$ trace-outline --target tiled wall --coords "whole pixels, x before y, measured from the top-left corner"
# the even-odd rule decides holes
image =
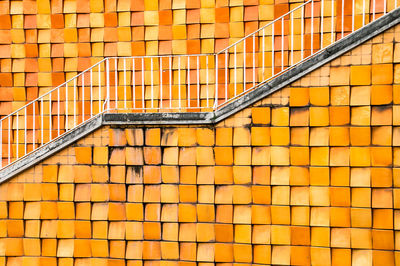
[[[400,119],[399,113],[400,95],[400,26],[391,29],[281,90],[214,126],[182,126],[104,127],[35,167],[0,185],[0,265],[105,265],[193,265],[197,262],[204,266],[216,263],[300,265],[399,265],[399,213]]]

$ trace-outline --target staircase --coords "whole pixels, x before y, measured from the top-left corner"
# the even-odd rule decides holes
[[[80,126],[89,123],[105,113],[163,113],[186,112],[217,112],[229,104],[269,82],[328,49],[340,40],[354,37],[358,30],[372,22],[381,20],[397,7],[397,1],[381,0],[331,0],[309,0],[217,53],[213,54],[128,57],[112,57],[103,59],[86,70],[0,120],[0,156],[1,160],[0,169],[4,169],[18,162],[40,148],[57,144],[61,137]]]

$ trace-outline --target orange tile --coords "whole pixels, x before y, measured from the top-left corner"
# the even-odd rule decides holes
[[[108,216],[109,220],[125,220],[126,218],[126,214],[125,205],[122,203],[109,203],[109,210]]]
[[[216,147],[214,148],[215,158],[215,163],[218,165],[232,165],[233,163],[233,151],[232,147]]]
[[[372,65],[372,84],[392,84],[393,80],[393,65],[391,64],[379,64],[377,65]]]
[[[251,245],[239,244],[234,244],[233,247],[234,258],[235,262],[249,263],[252,262],[252,247]]]
[[[113,165],[121,165],[125,164],[125,148],[115,148],[111,150],[110,159],[109,158],[109,163]]]
[[[268,107],[258,107],[250,109],[252,110],[252,119],[254,124],[269,124],[271,119],[270,108]]]
[[[393,94],[393,89],[392,85],[372,85],[371,88],[371,104],[374,105],[378,105],[389,104],[392,102]]]
[[[370,85],[371,83],[371,66],[369,65],[357,65],[355,66],[351,66],[350,68],[351,72],[350,77],[350,81],[351,85]]]
[[[91,222],[89,221],[75,221],[75,226],[74,224],[75,230],[75,237],[78,238],[91,238]]]
[[[75,147],[75,154],[77,162],[83,164],[91,164],[92,162],[92,148],[90,147]]]
[[[24,186],[24,200],[27,201],[40,201],[41,199],[41,184],[33,184],[25,183]],[[57,189],[57,186],[56,187]]]
[[[160,259],[161,257],[161,247],[160,242],[150,241],[144,241],[143,244],[143,259]]]
[[[143,173],[144,183],[160,183],[161,181],[161,167],[157,166],[147,166],[147,165],[143,167]]]
[[[23,239],[21,238],[6,238],[5,241],[5,255],[8,256],[22,256],[23,254]]]
[[[215,246],[215,261],[218,262],[233,262],[233,246],[232,244],[222,243],[216,243]]]
[[[161,141],[160,134],[160,130],[159,128],[156,128],[152,129],[147,129],[145,132],[145,144],[151,146],[156,146],[160,145],[160,139]]]
[[[125,153],[126,151],[126,164],[129,165],[143,165],[143,150],[142,148],[134,147],[127,147]]]
[[[193,261],[196,259],[197,252],[196,243],[180,243],[180,253],[179,251],[180,256],[180,260]]]
[[[109,129],[109,145],[112,146],[125,146],[127,142],[126,139],[126,135],[124,130],[113,128],[114,129]]]
[[[196,209],[194,205],[188,204],[180,204],[179,207],[179,221],[182,222],[195,222],[196,220]]]
[[[55,182],[57,181],[58,173],[58,165],[44,165],[43,168],[43,177],[42,181],[45,182]]]
[[[214,131],[208,128],[199,128],[197,129],[196,130],[196,137],[198,145],[205,146],[213,146],[214,144]]]
[[[144,160],[146,164],[160,164],[161,162],[161,148],[159,147],[145,147],[143,151],[144,151]]]
[[[309,97],[309,90],[308,88],[298,87],[291,87],[290,90],[290,106],[307,106],[309,103],[310,98]]]
[[[108,162],[108,148],[106,147],[94,147],[93,150],[93,163],[96,164],[107,164]]]
[[[199,204],[198,206],[197,204],[197,218],[198,222],[214,222],[215,220],[215,216],[214,205]]]
[[[91,244],[90,240],[84,239],[75,239],[74,242],[74,257],[90,257],[91,255]]]

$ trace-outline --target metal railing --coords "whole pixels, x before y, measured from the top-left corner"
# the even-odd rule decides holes
[[[155,56],[129,57],[113,57],[104,59],[55,88],[43,94],[38,98],[15,111],[0,120],[0,146],[1,169],[38,148],[51,142],[77,126],[104,112],[184,112],[213,111],[245,94],[271,79],[279,75],[360,28],[397,7],[397,0],[370,0],[309,0],[281,16],[215,54]]]

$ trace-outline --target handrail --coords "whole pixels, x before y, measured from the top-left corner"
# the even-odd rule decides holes
[[[75,76],[71,78],[63,83],[59,85],[53,89],[45,93],[34,100],[33,100],[25,105],[14,111],[8,115],[0,119],[0,122],[4,120],[22,110],[33,103],[41,99],[55,91],[66,84],[72,81],[83,74],[92,69],[98,65],[106,60],[108,58],[105,58],[100,61],[96,63],[90,67],[85,70],[84,70]]]
[[[215,54],[220,54],[234,46],[251,36],[255,34],[269,26],[280,20],[284,17],[288,15],[290,13],[292,13],[298,9],[302,8],[304,6],[314,0],[309,0],[307,1],[299,6],[298,6],[291,10],[287,13],[271,21],[262,27],[256,30],[249,34],[232,44],[218,52]]]
[[[372,0],[372,7],[366,4],[366,0],[362,0],[362,11],[356,10],[355,0],[308,0],[223,49],[213,54],[200,54],[108,57],[103,59],[32,101],[0,119],[0,169],[6,167],[40,147],[50,143],[72,129],[104,112],[183,112],[214,111],[292,68],[361,28],[365,25],[390,11],[386,0]],[[351,31],[344,24],[344,20],[351,15]],[[345,12],[344,4],[352,5],[351,14]],[[383,1],[384,10],[379,10],[376,1]],[[397,2],[393,9],[397,8]]]

